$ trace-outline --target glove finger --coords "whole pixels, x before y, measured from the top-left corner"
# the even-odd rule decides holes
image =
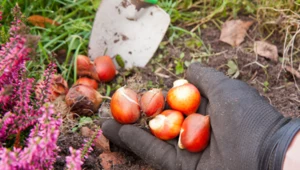
[[[176,169],[176,151],[175,147],[155,137],[149,133],[139,128],[132,125],[125,125],[119,130],[119,135],[121,139],[128,147],[132,151],[143,159],[150,164],[163,169]]]
[[[129,150],[129,149],[122,141],[119,136],[119,132],[121,128],[124,125],[120,124],[114,120],[107,120],[104,122],[103,123],[101,128],[103,132],[103,135],[113,143],[122,148]]]
[[[199,113],[203,115],[206,115],[210,113],[207,113],[207,111],[208,99],[202,96],[201,97],[201,102],[199,107],[197,111],[197,113]]]
[[[230,80],[229,77],[225,76],[222,72],[216,71],[215,69],[208,67],[207,67],[200,63],[196,62],[190,65],[187,70],[187,80],[191,83],[193,84],[200,90],[201,94],[209,99],[210,99],[210,94],[212,90],[218,86],[218,85],[227,80]]]
[[[177,159],[176,162],[177,166],[175,166],[179,169],[186,170],[191,170],[197,169],[197,164],[198,166],[199,161],[201,158],[202,152],[195,152],[197,153],[190,152],[185,149],[180,149],[178,146],[178,141],[177,139],[173,139],[171,140],[165,141],[169,144],[174,146],[176,150]]]

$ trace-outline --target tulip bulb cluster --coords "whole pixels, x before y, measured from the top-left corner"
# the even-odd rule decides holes
[[[157,115],[163,111],[165,103],[164,97],[160,89],[152,89],[142,94],[141,95],[140,93],[141,97],[139,101],[139,94],[132,90],[132,89],[124,87],[121,87],[113,94],[112,99],[110,104],[112,115],[117,122],[124,124],[131,124],[137,122],[143,113],[148,117],[153,117]]]
[[[103,82],[108,82],[112,80],[115,76],[117,71],[116,72],[116,68],[110,56],[102,56],[96,57],[94,61],[92,61],[86,56],[82,55],[78,55],[77,58],[77,75],[80,77],[89,77],[95,80]]]
[[[108,82],[112,80],[115,76],[117,71],[115,66],[112,60],[109,56],[101,56],[97,57],[94,61],[91,61],[90,58],[84,55],[78,55],[76,62],[76,70],[79,77],[77,81],[73,85],[70,89],[66,96],[66,101],[67,105],[71,108],[71,111],[75,112],[79,115],[90,116],[94,113],[97,112],[103,99],[102,100],[103,96],[97,91],[98,87],[98,82]]]
[[[154,136],[162,140],[170,140],[179,137],[178,145],[180,149],[185,149],[191,152],[199,152],[204,150],[208,146],[210,135],[210,123],[209,116],[205,116],[196,113],[201,101],[201,96],[199,90],[194,85],[183,79],[175,80],[173,87],[169,90],[165,99],[161,89],[152,89],[141,94],[140,100],[138,100],[138,93],[137,93],[130,89],[122,87],[115,92],[111,101],[111,107],[112,115],[116,121],[122,124],[129,124],[136,123],[143,115],[150,119],[148,124],[151,132]],[[166,102],[171,108],[164,111]]]

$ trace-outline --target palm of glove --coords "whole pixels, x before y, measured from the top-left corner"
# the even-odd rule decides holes
[[[210,114],[211,128],[211,137],[209,146],[202,153],[193,153],[177,148],[177,140],[166,141],[162,141],[156,138],[151,134],[131,125],[121,125],[113,121],[106,121],[102,127],[104,135],[113,142],[121,146],[126,146],[132,151],[151,164],[155,165],[163,169],[184,169],[188,170],[199,169],[207,169],[211,170],[228,169],[232,170],[237,169],[250,169],[248,170],[258,169],[259,159],[259,148],[272,130],[277,129],[276,122],[280,121],[283,117],[259,95],[257,91],[240,81],[230,79],[221,73],[210,68],[204,67],[197,63],[190,66],[187,72],[187,77],[188,81],[198,87],[201,93],[208,101],[204,100],[200,106],[201,114]]]

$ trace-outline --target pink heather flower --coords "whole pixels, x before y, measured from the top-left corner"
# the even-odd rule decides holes
[[[92,137],[89,139],[90,140],[84,139],[84,143],[82,144],[82,148],[76,150],[71,147],[69,148],[71,155],[66,157],[66,166],[68,170],[81,170],[81,166],[83,163],[83,159],[85,159],[89,156],[87,155],[93,151],[92,145],[93,147],[94,143],[94,140],[99,137],[102,133],[102,130],[99,129],[96,133],[94,133]]]
[[[14,123],[14,118],[16,117],[13,113],[9,112],[5,113],[5,114],[0,124],[0,142],[5,140],[7,136],[8,127]],[[0,146],[1,148],[1,143]]]
[[[36,94],[37,105],[42,105],[44,103],[49,102],[49,97],[51,93],[51,83],[53,82],[54,76],[56,72],[56,64],[54,63],[50,63],[45,71],[43,75],[43,81],[41,81],[39,82],[37,88],[36,86],[36,91],[35,91],[37,95]]]
[[[69,147],[69,152],[70,150],[71,155],[66,157],[66,166],[68,170],[81,170],[81,166],[83,163],[82,159],[81,158],[81,149],[76,150],[71,147]]]
[[[11,37],[9,42],[8,42],[1,48],[0,53],[0,88],[1,93],[6,92],[5,94],[0,96],[0,101],[3,103],[0,105],[2,109],[7,110],[9,107],[14,106],[15,98],[14,100],[15,95],[14,94],[9,88],[13,89],[18,87],[22,78],[20,75],[24,73],[25,69],[25,62],[29,59],[28,55],[29,53],[29,49],[25,47],[25,39],[18,35],[16,37],[12,38]],[[9,96],[11,100],[7,100],[7,96]]]
[[[30,97],[32,93],[33,86],[32,85],[34,80],[32,79],[26,78],[22,78],[22,77],[16,81],[18,81],[18,88],[13,89],[9,100],[13,100],[14,107],[10,110],[11,114],[9,120],[8,118],[2,126],[0,124],[0,136],[2,140],[2,141],[6,139],[5,137],[9,134],[15,134],[25,129],[30,126],[35,124],[39,115],[36,114],[39,113],[35,110],[31,104]],[[8,124],[7,120],[11,122]]]
[[[42,117],[38,118],[38,126],[35,127],[38,129],[32,129],[28,143],[27,142],[28,147],[24,149],[20,155],[20,160],[23,164],[22,163],[22,167],[30,167],[33,169],[52,169],[53,164],[56,160],[57,152],[59,149],[56,144],[59,134],[59,127],[62,122],[62,118],[56,119],[52,117],[55,113],[52,105],[47,108],[43,107],[41,109],[43,113]],[[34,162],[37,164],[32,165],[32,162]],[[36,130],[38,132],[36,135]]]
[[[11,151],[6,150],[6,148],[1,148],[0,157],[0,169],[7,169],[11,168],[32,170],[41,169],[53,169],[53,165],[56,159],[59,148],[56,144],[59,134],[59,128],[62,122],[61,118],[56,119],[54,116],[60,117],[60,115],[55,113],[54,109],[52,105],[47,106],[47,103],[46,106],[40,108],[43,114],[39,119],[38,117],[38,122],[36,126],[32,129],[29,135],[29,138],[27,142],[27,146],[22,150],[15,149]],[[11,157],[11,155],[16,155],[16,157]]]
[[[102,130],[100,129],[99,129],[96,135],[95,139],[99,138],[102,134]]]
[[[22,81],[26,67],[25,68],[25,63],[29,60],[29,56],[30,48],[26,47],[26,42],[25,35],[21,34],[20,30],[23,24],[20,19],[21,15],[20,9],[17,5],[13,10],[13,13],[15,17],[14,21],[12,23],[10,30],[10,36],[9,41],[2,45],[1,43],[0,58],[0,107],[4,112],[1,113],[0,109],[0,115],[3,115],[5,112],[10,111],[11,107],[15,106],[15,102],[18,97],[20,97],[13,93],[16,91],[15,89],[19,88],[20,82]],[[2,19],[2,13],[0,10],[0,19]]]
[[[13,11],[15,18],[10,30],[10,36],[9,41],[5,44],[1,45],[0,56],[0,116],[1,120],[0,125],[0,170],[5,169],[24,169],[29,170],[34,169],[53,169],[53,163],[55,162],[59,148],[56,144],[59,134],[59,128],[62,122],[60,115],[55,113],[53,106],[48,104],[46,100],[43,99],[36,103],[31,102],[34,86],[34,79],[28,78],[26,76],[26,63],[29,59],[30,48],[26,47],[26,40],[23,31],[23,24],[20,19],[21,14],[18,5]],[[31,131],[26,141],[26,147],[22,149],[13,148],[12,150],[3,147],[2,141],[5,141],[7,136],[22,131],[30,126],[34,126]],[[56,66],[55,64],[50,64],[50,71],[46,71],[45,74],[48,77],[49,81],[54,74]],[[47,89],[50,88],[50,83],[44,85],[45,94],[47,94]],[[2,12],[0,15],[2,18]]]
[[[86,159],[88,158],[88,154],[92,152],[93,150],[92,146],[94,145],[94,139],[88,139],[90,140],[84,139],[84,143],[82,145],[82,151],[83,149],[82,153],[82,157]]]
[[[6,148],[1,148],[0,151],[0,156],[1,160],[0,161],[1,161],[0,168],[4,170],[13,170],[17,169],[16,167],[18,166],[16,165],[17,159],[17,154],[16,152],[12,152]]]

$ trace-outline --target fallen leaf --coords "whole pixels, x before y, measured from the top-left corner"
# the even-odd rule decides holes
[[[272,44],[268,43],[264,41],[255,41],[254,44],[254,52],[259,55],[270,59],[277,62],[278,60],[278,50],[276,46]]]
[[[27,18],[28,22],[29,22],[34,25],[37,26],[39,26],[45,28],[45,26],[47,23],[53,25],[59,26],[60,24],[53,20],[49,18],[43,16],[37,15],[33,15]]]
[[[227,64],[228,68],[227,74],[233,78],[237,78],[239,75],[240,74],[238,66],[233,60],[229,60]]]
[[[95,147],[96,147],[104,151],[105,152],[111,152],[110,149],[109,141],[104,135],[100,135],[99,137],[94,140]],[[85,137],[91,137],[94,133],[94,131],[90,129],[89,128],[84,126],[80,130],[81,135]]]
[[[285,66],[285,69],[293,75],[300,79],[300,74],[297,70],[290,66]]]
[[[247,31],[253,23],[253,21],[232,20],[231,20],[229,21],[227,21],[223,24],[220,37],[220,40],[233,46],[238,46],[243,42],[246,35]]]
[[[121,154],[117,152],[112,152],[108,153],[104,153],[100,154],[99,158],[101,159],[101,164],[104,170],[107,170],[114,169],[113,167],[115,166],[122,165],[126,163],[126,159]]]

